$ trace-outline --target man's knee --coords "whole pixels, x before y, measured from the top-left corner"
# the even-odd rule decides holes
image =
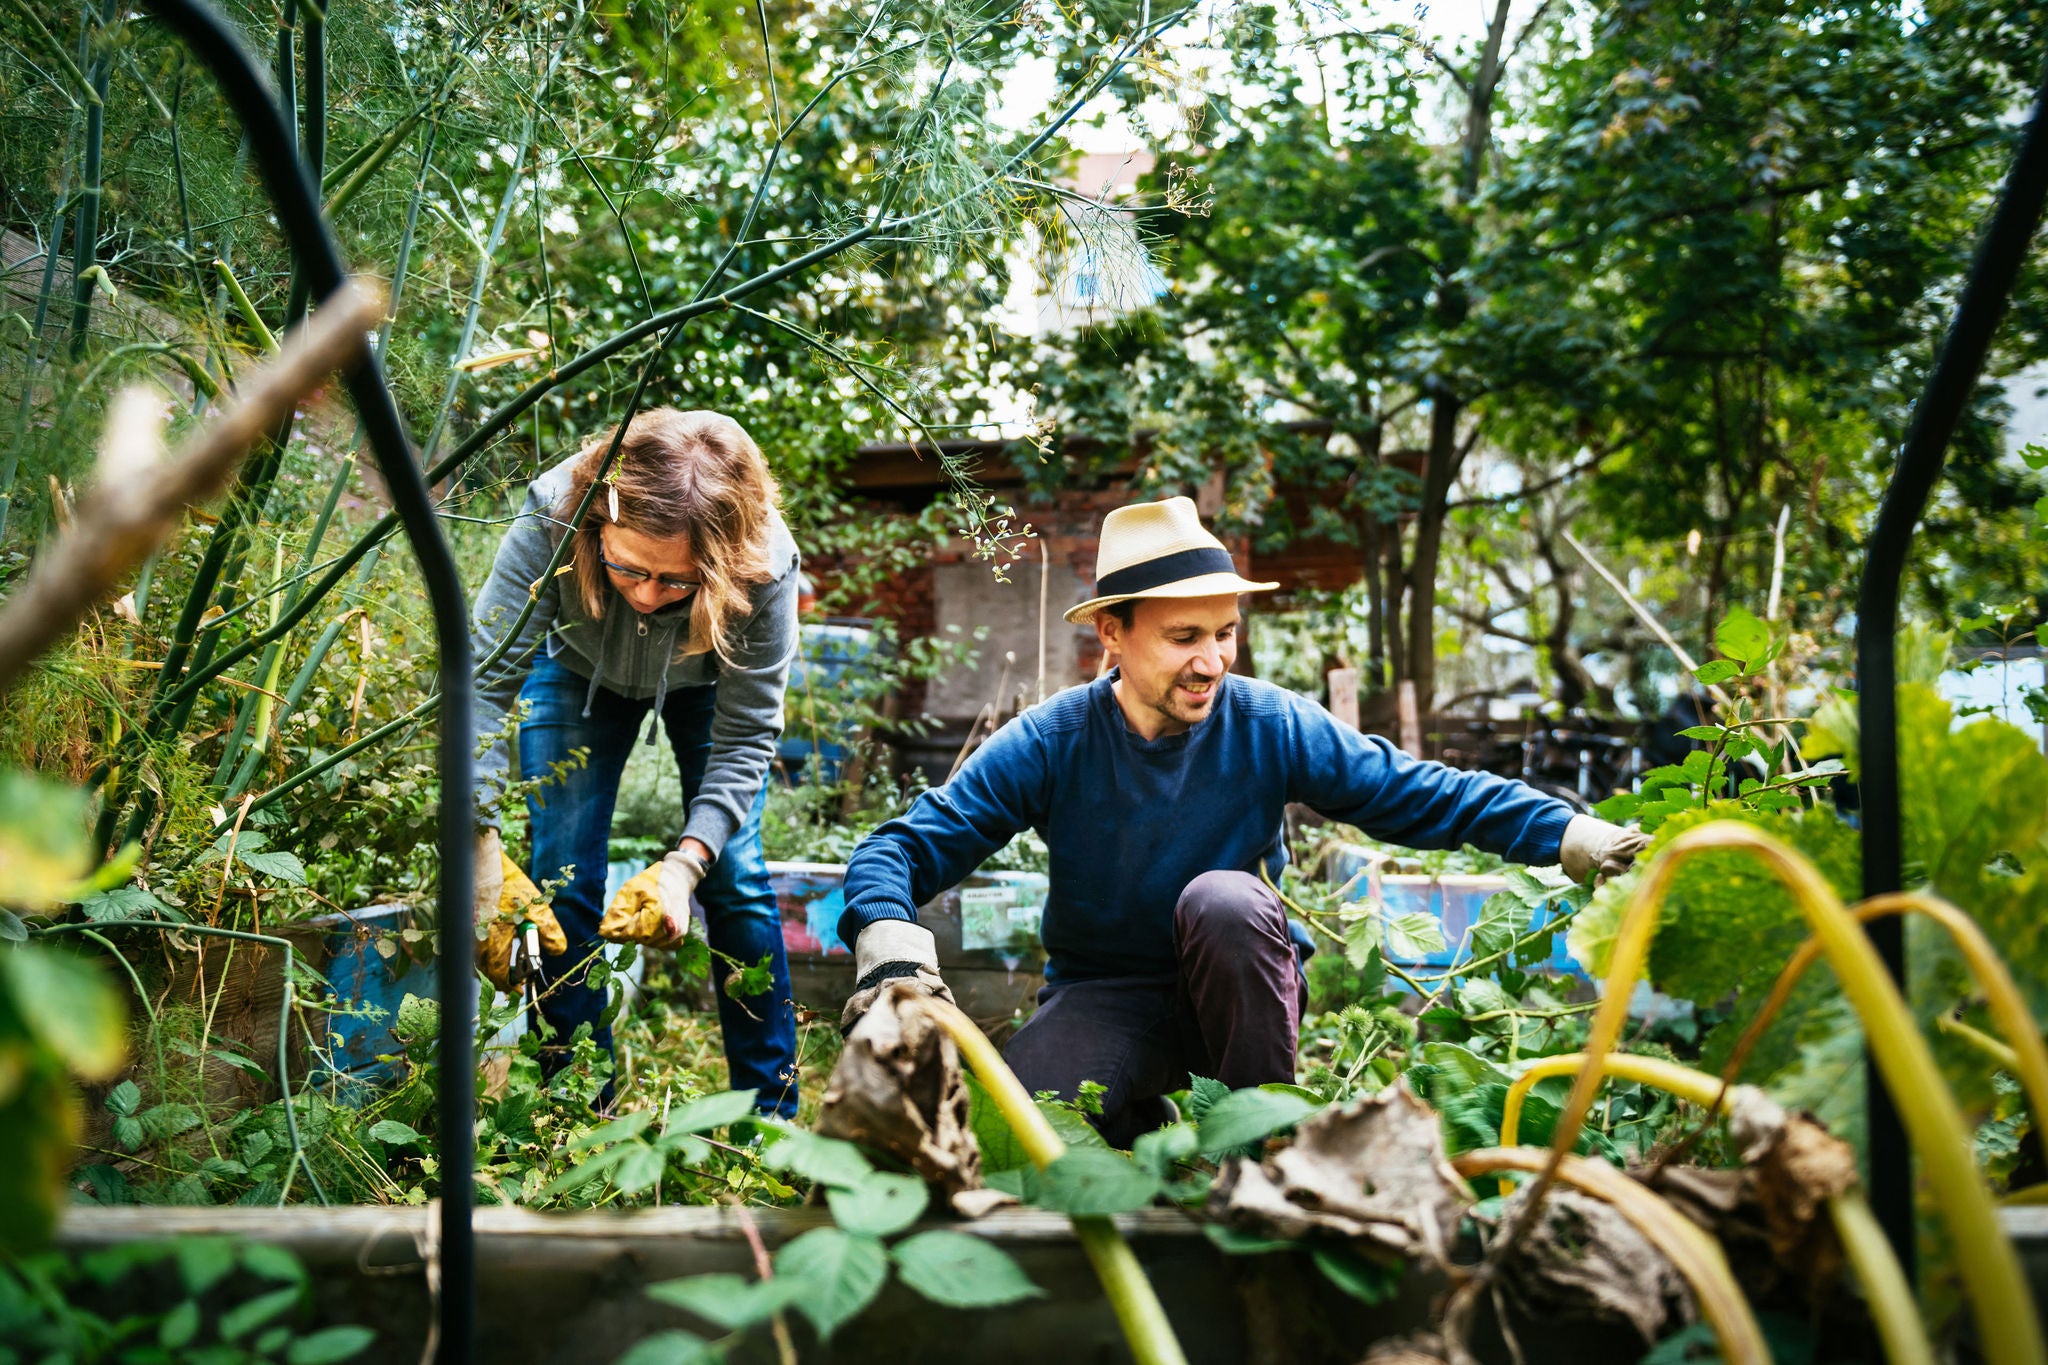
[[[1287,941],[1287,917],[1276,896],[1254,875],[1237,871],[1220,870],[1203,873],[1185,887],[1176,906],[1175,919],[1181,940],[1227,938],[1282,942]]]

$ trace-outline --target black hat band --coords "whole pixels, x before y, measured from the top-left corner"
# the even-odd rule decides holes
[[[1235,564],[1227,550],[1214,546],[1189,549],[1141,562],[1102,576],[1096,584],[1096,595],[1104,597],[1133,595],[1169,584],[1213,573],[1237,573]]]

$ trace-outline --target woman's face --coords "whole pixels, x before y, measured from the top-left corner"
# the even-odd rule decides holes
[[[601,527],[599,539],[607,573],[612,586],[636,611],[645,614],[686,599],[698,591],[697,564],[686,541],[650,536],[613,523]]]

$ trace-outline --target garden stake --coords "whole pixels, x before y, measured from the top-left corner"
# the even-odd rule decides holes
[[[1868,937],[1817,870],[1800,855],[1761,831],[1732,821],[1717,821],[1683,833],[1655,858],[1627,906],[1613,944],[1602,1008],[1594,1018],[1584,1050],[1588,1059],[1556,1124],[1549,1162],[1540,1171],[1529,1210],[1515,1225],[1522,1228],[1575,1143],[1625,1020],[1634,984],[1641,977],[1664,898],[1678,869],[1694,855],[1713,849],[1743,850],[1757,855],[1792,893],[1831,962],[1846,997],[1863,1021],[1869,1048],[1882,1065],[1932,1186],[1975,1317],[1986,1358],[1995,1365],[2043,1365],[2048,1355],[2028,1287],[2013,1248],[1999,1227],[1994,1202],[1976,1167],[1972,1137],[1905,1003]]]
[[[1138,1365],[1187,1365],[1171,1323],[1130,1246],[1109,1217],[1072,1217],[1071,1223],[1098,1276]],[[915,1001],[951,1039],[1005,1119],[1035,1166],[1042,1170],[1065,1152],[1064,1144],[987,1037],[956,1006],[931,996]]]
[[[1896,646],[1900,585],[1914,531],[1942,470],[1947,445],[1964,407],[1973,400],[1988,349],[2048,200],[2048,65],[2044,67],[2031,118],[1990,225],[1980,242],[1950,328],[1919,400],[1868,542],[1856,609],[1856,666],[1863,769],[1859,776],[1862,889],[1865,899],[1901,891],[1903,838],[1897,749]],[[1914,1225],[1911,1156],[1899,1119],[1909,1097],[1888,1092],[1876,1048],[1865,1051],[1872,1207],[1908,1274],[1914,1262]],[[1872,926],[1869,937],[1898,991],[1907,989],[1902,925],[1888,918]]]
[[[432,607],[442,702],[437,761],[440,795],[437,828],[441,881],[437,899],[441,934],[438,1121],[443,1147],[443,1185],[439,1226],[443,1291],[439,1300],[438,1358],[447,1365],[467,1365],[474,1353],[475,1251],[471,1214],[474,1198],[475,1043],[471,1025],[475,1012],[474,936],[452,930],[469,922],[473,885],[473,723],[467,597],[411,449],[403,421],[374,354],[365,354],[347,367],[344,375],[392,501],[417,557]],[[151,0],[150,7],[207,65],[242,125],[295,263],[295,277],[311,297],[324,301],[342,289],[347,278],[335,241],[319,209],[316,188],[295,153],[290,129],[235,29],[204,0]],[[317,595],[299,604],[309,609]]]
[[[1502,1148],[1468,1152],[1450,1159],[1453,1167],[1465,1178],[1507,1171],[1539,1172],[1539,1182],[1551,1175],[1612,1205],[1660,1251],[1686,1279],[1716,1336],[1726,1365],[1771,1365],[1772,1355],[1717,1242],[1665,1200],[1602,1160],[1567,1155],[1561,1162],[1541,1148]],[[1540,1189],[1532,1192],[1514,1227],[1528,1226],[1539,1211]]]

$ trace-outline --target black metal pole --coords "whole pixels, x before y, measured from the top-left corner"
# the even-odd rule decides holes
[[[1901,581],[1915,527],[1940,476],[1949,440],[1970,399],[2048,198],[2048,70],[2044,73],[2034,110],[1988,230],[1981,241],[1949,331],[1913,416],[1867,547],[1866,564],[1859,595],[1856,642],[1862,755],[1860,780],[1862,880],[1865,897],[1901,890],[1903,870],[1897,731],[1895,640]],[[1897,1257],[1910,1276],[1914,1263],[1914,1191],[1911,1153],[1894,1103],[1873,1061],[1866,1052],[1871,1203]],[[1902,917],[1888,916],[1871,922],[1867,931],[1893,978],[1904,990],[1906,974]]]
[[[474,1353],[475,1262],[472,1223],[474,1150],[474,980],[471,905],[473,883],[472,702],[466,597],[405,430],[375,354],[367,349],[344,376],[397,513],[416,555],[428,590],[437,637],[441,697],[438,754],[441,806],[438,820],[441,1026],[438,1124],[441,1158],[439,1361],[444,1365],[469,1365]],[[315,300],[329,297],[346,280],[343,263],[290,128],[253,56],[225,18],[204,0],[151,0],[151,8],[207,65],[247,131],[252,152],[303,280]]]

